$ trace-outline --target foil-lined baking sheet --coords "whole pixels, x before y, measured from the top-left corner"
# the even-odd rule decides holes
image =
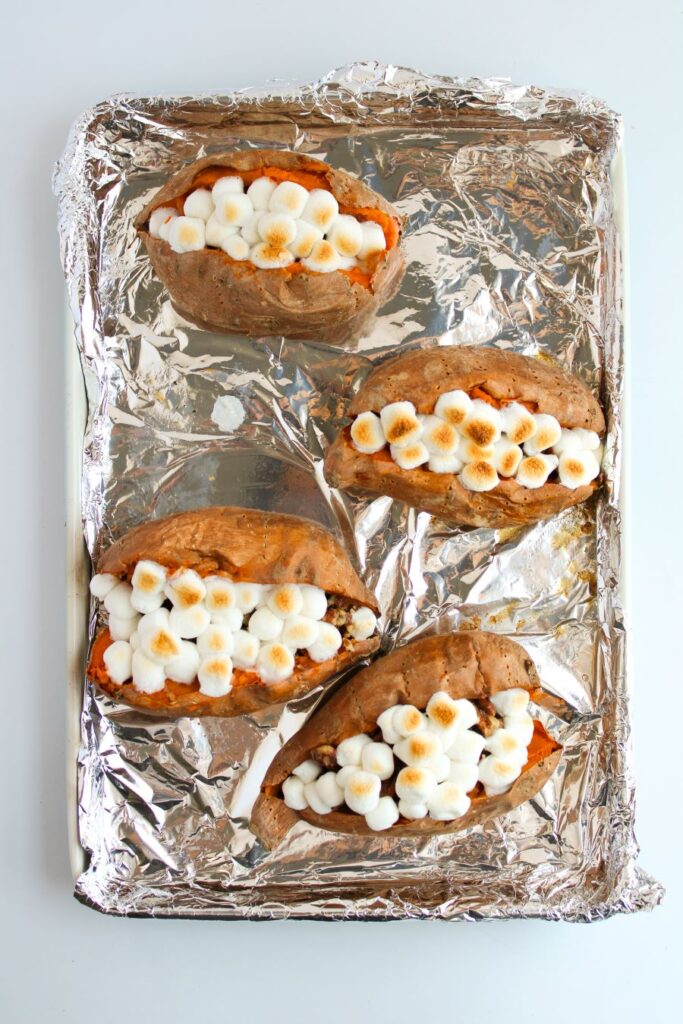
[[[382,606],[383,650],[427,632],[478,627],[511,635],[531,653],[549,696],[539,715],[565,749],[558,772],[535,798],[511,813],[460,835],[420,838],[336,836],[300,822],[278,849],[267,854],[249,829],[250,810],[272,756],[340,679],[288,704],[234,719],[158,720],[118,705],[84,682],[78,777],[80,838],[88,863],[76,884],[77,898],[110,913],[241,918],[488,918],[532,916],[588,921],[656,905],[662,888],[636,865],[625,627],[619,596],[623,366],[622,269],[612,170],[620,159],[621,119],[599,101],[491,80],[437,78],[367,62],[336,70],[315,84],[201,97],[114,97],[89,111],[75,124],[55,176],[62,254],[89,402],[83,461],[82,514],[86,542],[92,557],[139,521],[206,504],[237,504],[306,515],[338,533]],[[295,149],[361,176],[405,215],[406,274],[399,294],[381,310],[370,335],[342,348],[270,338],[228,337],[197,330],[176,315],[133,231],[135,216],[171,172],[184,163],[224,149],[265,146]],[[608,413],[607,482],[598,498],[538,525],[502,530],[454,528],[388,498],[354,497],[328,489],[322,473],[322,454],[343,423],[345,404],[376,361],[413,345],[490,345],[557,362],[584,378],[600,396]]]

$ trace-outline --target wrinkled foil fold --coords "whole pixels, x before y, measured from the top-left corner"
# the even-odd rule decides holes
[[[278,850],[265,852],[249,829],[250,810],[271,758],[340,679],[293,702],[234,719],[157,720],[117,704],[85,682],[78,763],[79,837],[88,862],[74,889],[79,899],[109,914],[222,918],[467,919],[531,917],[588,921],[657,905],[662,888],[637,865],[628,694],[627,636],[620,596],[624,350],[621,250],[612,171],[621,145],[621,119],[596,99],[487,80],[438,77],[370,62],[335,70],[314,84],[277,86],[225,95],[174,98],[117,96],[86,112],[75,124],[55,173],[61,250],[88,400],[82,475],[82,520],[91,558],[139,521],[206,504],[235,504],[306,515],[337,533],[380,603],[383,651],[427,632],[480,628],[506,633],[525,646],[535,661],[548,696],[538,714],[565,749],[558,771],[536,797],[511,813],[460,835],[420,838],[336,836],[299,822]],[[296,149],[361,176],[405,215],[407,273],[399,294],[381,310],[370,335],[342,349],[276,338],[230,338],[197,330],[177,316],[136,237],[132,221],[167,176],[184,163],[223,149],[265,146]],[[542,524],[505,530],[459,529],[384,497],[351,496],[329,489],[322,474],[323,453],[344,422],[344,407],[375,361],[414,345],[482,344],[555,361],[581,376],[601,397],[608,415],[607,482],[598,498]],[[240,400],[246,414],[242,426],[226,434],[212,418],[215,402],[226,394]]]

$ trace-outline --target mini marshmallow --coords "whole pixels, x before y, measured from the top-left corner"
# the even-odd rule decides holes
[[[358,260],[363,260],[379,252],[386,250],[386,239],[381,225],[373,221],[365,221],[360,223],[362,237],[360,249],[357,254]]]
[[[165,672],[162,665],[146,657],[142,650],[138,649],[132,653],[131,667],[133,683],[136,689],[143,693],[153,693],[162,690],[165,684]]]
[[[515,478],[521,485],[531,489],[536,489],[544,485],[550,475],[558,465],[558,460],[557,456],[539,453],[535,455],[526,457],[521,461]]]
[[[245,582],[234,584],[236,604],[240,611],[245,614],[252,612],[263,600],[265,593],[265,588],[260,584]]]
[[[419,440],[422,433],[422,425],[418,419],[412,402],[405,401],[391,403],[385,406],[380,413],[380,418],[385,437],[388,443],[396,448],[408,446]]]
[[[585,451],[563,453],[559,459],[559,479],[564,486],[572,489],[586,485],[596,478],[600,472],[600,466],[592,451]]]
[[[164,667],[166,677],[175,682],[187,685],[191,684],[197,676],[200,663],[200,652],[197,645],[184,639],[181,644],[181,651],[178,657],[167,663]]]
[[[450,456],[456,454],[460,439],[459,435],[455,427],[446,421],[436,416],[421,416],[420,420],[423,428],[420,439],[431,455]]]
[[[250,247],[255,245],[261,241],[261,237],[258,228],[263,212],[257,210],[249,216],[242,226],[240,230],[241,237],[247,242]]]
[[[488,796],[488,786],[497,788],[510,786],[521,774],[522,766],[518,761],[505,760],[494,755],[490,755],[481,761],[478,768],[479,780],[487,789]]]
[[[170,227],[170,222],[178,216],[177,210],[169,207],[161,207],[154,210],[150,216],[149,221],[149,231],[151,236],[155,238],[165,238],[168,234],[168,230]],[[162,229],[165,229],[165,235],[162,235]]]
[[[298,219],[302,214],[308,201],[309,193],[303,186],[291,181],[284,181],[276,185],[269,199],[268,208],[272,213],[286,214],[293,218]]]
[[[464,727],[461,725],[463,712],[457,701],[444,691],[437,691],[430,698],[425,709],[427,717],[438,733],[450,731],[454,726]]]
[[[214,209],[214,205],[211,191],[203,188],[199,188],[190,193],[185,200],[183,207],[183,211],[186,216],[192,218],[199,218],[207,222],[212,214]]]
[[[526,715],[530,699],[528,690],[519,687],[515,687],[500,691],[491,695],[490,700],[498,714],[505,716],[509,716],[520,717]]]
[[[103,655],[103,661],[109,677],[112,682],[120,685],[128,681],[132,674],[132,659],[133,653],[129,643],[122,639],[118,639],[106,648]]]
[[[177,211],[174,210],[172,214],[164,219],[162,223],[159,226],[159,236],[163,241],[169,242],[170,229],[178,215]]]
[[[259,211],[266,211],[273,192],[276,186],[276,182],[265,175],[255,179],[248,188],[246,193],[252,203],[254,210]]]
[[[559,423],[556,418],[551,415],[545,414],[538,414],[533,417],[536,425],[536,432],[524,445],[524,450],[527,455],[535,455],[552,447],[558,442],[561,436],[561,428]]]
[[[399,811],[395,801],[389,796],[385,796],[380,798],[376,807],[365,815],[366,824],[374,831],[382,831],[391,827],[399,819]]]
[[[217,248],[222,247],[223,242],[229,237],[237,235],[239,230],[237,226],[229,226],[220,221],[214,214],[209,219],[206,224],[205,235],[205,245]]]
[[[454,705],[453,709],[454,715],[451,728],[457,731],[469,729],[478,723],[479,719],[478,711],[475,705],[467,699],[462,698],[454,701]]]
[[[521,403],[513,402],[501,409],[500,415],[502,430],[507,436],[509,442],[518,446],[531,439],[537,431],[537,424],[533,415]]]
[[[408,737],[424,729],[425,727],[425,718],[419,710],[411,705],[400,705],[394,709],[392,720],[392,728],[398,733],[400,737]]]
[[[346,271],[351,270],[358,266],[358,260],[352,257],[348,257],[338,256],[338,269]]]
[[[531,741],[534,731],[534,720],[529,714],[524,715],[504,718],[504,726],[507,731],[516,736],[526,748]]]
[[[309,255],[301,260],[301,263],[305,268],[314,272],[323,273],[332,272],[340,269],[340,258],[338,252],[330,242],[324,239],[315,243]]]
[[[108,621],[108,627],[111,636],[114,641],[128,641],[136,630],[140,617],[138,614],[131,618],[121,618],[110,614]]]
[[[319,625],[317,621],[301,615],[297,615],[286,619],[284,625],[281,636],[282,643],[295,650],[302,650],[315,643],[319,633]]]
[[[358,734],[349,737],[339,743],[336,750],[336,756],[338,765],[342,768],[348,766],[352,766],[359,767],[362,763],[362,752],[365,746],[372,742],[369,736],[365,734]]]
[[[142,614],[148,614],[160,608],[164,601],[165,596],[162,592],[154,594],[150,594],[139,591],[134,588],[131,595],[131,604],[136,611]]]
[[[250,251],[249,260],[260,269],[281,269],[292,263],[294,258],[291,252],[286,248],[276,248],[264,242],[260,242],[254,246]]]
[[[215,198],[215,216],[224,225],[238,228],[243,226],[254,212],[252,204],[248,196],[240,193],[223,192]]]
[[[498,728],[491,736],[486,739],[485,749],[495,756],[507,761],[515,762],[523,765],[528,761],[527,744],[522,743],[518,736],[505,728]]]
[[[386,441],[380,417],[370,411],[366,411],[357,416],[351,427],[350,432],[354,446],[357,450],[367,454],[373,454],[385,447]]]
[[[262,681],[268,684],[272,684],[284,681],[291,675],[294,669],[295,661],[294,655],[288,646],[278,641],[272,641],[262,645],[257,656],[256,669]]]
[[[441,820],[448,821],[456,819],[466,814],[470,806],[471,802],[463,787],[453,782],[448,781],[440,783],[434,792],[427,800],[427,804],[430,815],[434,820]]]
[[[467,415],[460,430],[464,436],[481,447],[487,447],[493,445],[501,436],[501,417],[500,412],[481,399],[475,399],[471,404]]]
[[[104,599],[104,605],[108,613],[119,618],[130,619],[136,617],[136,611],[131,602],[132,592],[132,587],[126,582],[119,582],[109,591]]]
[[[582,451],[584,447],[582,443],[577,430],[562,428],[559,440],[553,445],[553,453],[560,455],[566,453]]]
[[[462,425],[469,414],[472,406],[472,401],[465,391],[458,390],[443,393],[437,400],[434,410],[435,415],[446,421],[450,424],[458,428]]]
[[[429,769],[433,773],[437,783],[443,782],[449,779],[451,770],[452,763],[449,757],[445,754],[439,754],[430,762]]]
[[[247,628],[248,632],[261,641],[273,641],[279,637],[283,629],[284,621],[280,616],[276,615],[267,607],[259,607],[251,616]]]
[[[273,213],[266,213],[261,216],[258,226],[258,232],[261,240],[276,249],[286,248],[296,238],[296,222],[292,217],[285,214]]]
[[[315,781],[321,773],[321,768],[319,764],[312,759],[308,759],[299,765],[293,770],[293,775],[301,779],[304,784],[308,784]]]
[[[240,194],[244,192],[244,183],[242,178],[236,175],[227,175],[217,179],[212,189],[212,198],[215,204],[220,196],[230,194]]]
[[[321,800],[331,808],[339,807],[344,801],[344,789],[340,786],[334,771],[329,771],[319,776],[314,784]]]
[[[203,605],[195,605],[188,608],[175,607],[170,611],[169,623],[171,630],[184,639],[196,639],[209,627],[211,620],[209,612]]]
[[[138,632],[141,636],[148,632],[150,632],[162,627],[168,629],[169,627],[169,611],[163,607],[153,612],[143,615],[138,624]]]
[[[181,654],[181,637],[170,626],[170,616],[168,625],[148,626],[144,624],[147,617],[144,617],[138,625],[138,633],[140,641],[139,648],[142,654],[149,660],[161,665],[168,663]]]
[[[408,801],[401,799],[398,805],[399,814],[408,820],[419,820],[427,816],[428,810],[426,803],[420,802]]]
[[[409,803],[421,803],[426,802],[435,790],[437,785],[436,780],[432,772],[426,769],[413,766],[409,766],[402,769],[398,774],[395,787],[396,793],[400,800],[404,800]]]
[[[200,250],[205,247],[205,223],[202,219],[179,216],[172,220],[168,229],[168,241],[174,252],[183,253]]]
[[[366,606],[354,609],[351,615],[351,620],[348,629],[349,634],[356,640],[363,640],[367,639],[375,632],[377,621],[375,616],[371,610]]]
[[[228,579],[220,576],[207,576],[203,582],[205,593],[203,599],[206,607],[213,620],[217,621],[230,610],[238,607],[238,586]]]
[[[366,771],[359,769],[353,774],[348,777],[344,789],[344,800],[350,810],[363,815],[372,811],[377,807],[380,797],[381,782],[378,776]]]
[[[267,604],[268,608],[276,615],[283,619],[300,614],[303,604],[303,600],[299,585],[288,583],[273,588],[268,597]]]
[[[243,614],[237,607],[233,607],[219,613],[215,613],[211,614],[211,621],[225,626],[233,632],[240,630],[243,624]]]
[[[301,216],[302,220],[312,225],[323,234],[327,232],[340,213],[337,201],[330,191],[322,189],[312,189],[308,194],[307,200]]]
[[[432,472],[443,474],[457,474],[463,469],[463,463],[457,454],[449,456],[431,456],[428,463],[428,469]]]
[[[485,737],[469,729],[457,733],[447,752],[452,761],[463,764],[468,764],[476,765],[480,758],[484,748],[485,742]]]
[[[395,707],[390,707],[380,714],[377,720],[377,724],[381,731],[384,742],[392,746],[401,739],[400,734],[393,728],[392,721],[395,710]]]
[[[464,487],[469,490],[476,492],[485,492],[493,489],[499,484],[499,477],[494,467],[488,462],[479,461],[464,466],[459,478]]]
[[[234,635],[225,625],[218,623],[214,623],[209,625],[198,637],[196,646],[200,654],[204,656],[212,654],[219,654],[223,653],[231,655],[234,648]]]
[[[304,785],[304,795],[310,808],[316,813],[321,815],[325,815],[331,813],[331,807],[321,798],[317,788],[317,783],[313,782]]]
[[[477,785],[478,779],[478,768],[477,764],[464,763],[451,761],[448,776],[448,781],[452,782],[462,787],[467,794]]]
[[[516,473],[523,456],[522,449],[516,444],[512,443],[504,438],[495,443],[493,450],[492,463],[499,476],[507,478],[513,477]]]
[[[166,584],[165,591],[166,595],[174,606],[180,608],[188,608],[200,603],[204,600],[206,593],[206,587],[204,582],[198,574],[192,569],[179,571],[169,578]]]
[[[249,258],[250,250],[249,244],[244,238],[237,234],[224,237],[220,247],[230,258],[236,261],[244,261]]]
[[[348,215],[340,215],[336,219],[327,233],[328,240],[342,257],[356,257],[360,250],[363,242],[363,234],[360,223],[353,217]]]
[[[200,693],[210,697],[218,697],[223,696],[230,692],[232,688],[231,680],[233,669],[232,661],[228,655],[211,655],[202,659],[197,672],[197,676],[200,686]]]
[[[308,805],[305,795],[304,788],[304,782],[299,778],[295,776],[290,776],[283,782],[282,787],[283,799],[286,806],[297,811],[306,809]]]
[[[456,454],[464,464],[468,464],[478,462],[493,462],[495,454],[495,445],[484,447],[479,446],[472,441],[466,438],[461,438],[456,450]]]
[[[97,574],[92,577],[89,587],[91,595],[99,600],[103,600],[113,589],[120,581],[117,577],[112,574]]]
[[[358,769],[358,765],[346,765],[338,770],[336,773],[336,779],[339,786],[343,790],[347,781]]]
[[[300,259],[308,258],[311,254],[315,245],[324,239],[322,232],[312,225],[302,220],[295,221],[296,227],[296,233],[294,238],[288,247],[293,254],[295,258]]]
[[[256,637],[244,630],[239,630],[233,633],[233,644],[232,659],[235,668],[246,669],[253,668],[256,664],[257,659],[260,647],[259,641]]]
[[[371,742],[364,745],[361,751],[361,764],[363,769],[377,775],[383,782],[390,778],[394,770],[394,759],[391,747],[385,743],[377,742]]]
[[[331,624],[326,622],[320,622],[318,636],[315,642],[307,648],[307,652],[312,660],[319,663],[327,660],[333,657],[342,645],[342,638],[341,634],[337,628]]]
[[[402,470],[412,470],[428,462],[430,458],[429,451],[421,441],[418,441],[406,446],[398,447],[392,445],[390,449],[392,459]]]
[[[162,594],[165,586],[167,576],[167,572],[165,568],[156,562],[151,560],[141,560],[136,565],[131,580],[133,589],[145,594],[151,595]]]
[[[599,435],[596,432],[582,428],[575,428],[573,433],[579,440],[582,449],[593,451],[597,451],[599,448],[601,443]]]
[[[441,743],[437,735],[431,731],[423,730],[399,741],[394,748],[395,755],[406,764],[417,767],[429,767],[436,757],[443,752]]]
[[[302,598],[302,603],[301,614],[312,619],[319,620],[323,618],[327,611],[327,597],[325,591],[320,588],[310,585],[301,585],[300,590]]]

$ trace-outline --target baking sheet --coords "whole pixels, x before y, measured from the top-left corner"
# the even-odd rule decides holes
[[[88,860],[75,885],[78,897],[106,912],[236,917],[314,916],[336,918],[536,916],[587,920],[655,904],[662,889],[636,866],[623,615],[619,593],[623,347],[620,241],[611,172],[620,167],[621,121],[601,103],[498,82],[439,79],[371,64],[347,67],[310,87],[180,100],[116,98],[85,114],[76,125],[56,176],[63,254],[89,397],[81,503],[87,543],[93,553],[141,518],[206,503],[237,503],[304,513],[339,531],[381,601],[385,648],[426,631],[478,625],[514,635],[532,653],[548,691],[561,697],[567,712],[545,720],[566,747],[562,767],[541,795],[513,814],[463,835],[422,842],[334,837],[301,824],[278,852],[265,855],[248,829],[249,809],[271,756],[321,697],[321,692],[249,719],[155,722],[84,688],[78,775],[80,839]],[[400,295],[383,311],[370,337],[342,350],[275,339],[227,339],[195,330],[177,318],[137,246],[131,226],[136,213],[176,163],[232,146],[265,144],[298,148],[362,175],[406,215],[408,270]],[[556,359],[599,389],[610,415],[609,485],[600,500],[534,527],[512,531],[455,530],[387,499],[354,499],[328,491],[321,475],[321,453],[343,419],[344,401],[375,359],[428,335],[427,344],[489,344]],[[248,413],[243,431],[225,437],[210,419],[214,401],[223,394],[238,395]]]

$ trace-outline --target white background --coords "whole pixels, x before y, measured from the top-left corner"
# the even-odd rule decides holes
[[[683,5],[673,0],[475,0],[312,3],[295,0],[146,3],[142,0],[30,3],[20,0],[3,10],[0,102],[2,107],[0,248],[3,453],[0,548],[4,568],[0,590],[3,783],[1,862],[0,1018],[7,1022],[74,1022],[217,1020],[365,1021],[429,1019],[563,1021],[659,1021],[680,1013],[681,885],[680,689],[681,579],[681,419],[683,344],[680,325],[683,158],[681,139]],[[108,919],[74,902],[67,860],[64,783],[64,595],[63,291],[49,178],[72,120],[86,107],[116,91],[148,93],[231,89],[275,79],[311,79],[353,59],[373,57],[434,73],[508,76],[519,82],[582,89],[598,95],[624,114],[630,187],[632,311],[632,620],[635,654],[634,740],[639,784],[638,827],[643,865],[668,886],[666,901],[654,912],[586,926],[525,922],[468,925],[426,924],[223,923]]]

